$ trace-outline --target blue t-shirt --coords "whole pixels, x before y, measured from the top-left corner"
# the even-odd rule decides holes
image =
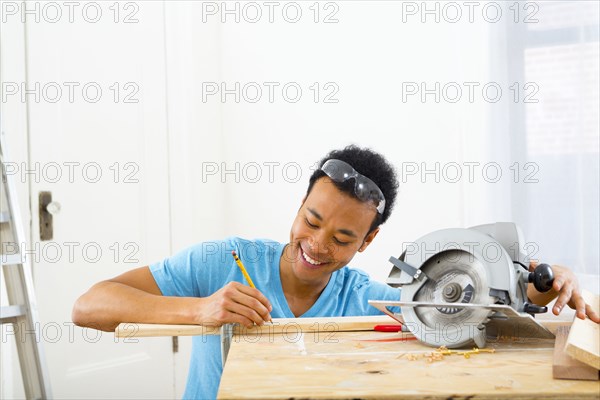
[[[206,297],[214,293],[231,281],[246,283],[230,252],[235,250],[243,262],[256,287],[269,299],[273,308],[270,315],[274,318],[294,318],[284,295],[280,278],[279,264],[285,244],[266,240],[257,240],[251,241],[233,237],[221,241],[200,243],[173,256],[150,266],[150,270],[163,296]],[[369,299],[396,301],[400,298],[400,290],[371,280],[365,272],[355,269],[345,267],[333,273],[329,282],[314,305],[300,317],[323,317],[381,315],[380,311],[368,304]],[[194,336],[191,359],[184,399],[216,398],[222,372],[220,336]]]

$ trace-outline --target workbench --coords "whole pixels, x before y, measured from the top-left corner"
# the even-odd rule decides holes
[[[420,398],[543,398],[562,399],[585,398],[600,398],[600,381],[557,380],[552,378],[552,367],[554,339],[497,338],[487,343],[486,349],[494,349],[494,353],[483,352],[466,357],[458,354],[438,356],[436,349],[419,342],[409,333],[393,333],[372,331],[373,325],[395,322],[385,317],[365,317],[358,331],[336,331],[338,318],[320,318],[300,329],[298,323],[280,331],[239,332],[233,336],[218,393],[219,399],[326,398]],[[542,322],[551,332],[570,321]]]

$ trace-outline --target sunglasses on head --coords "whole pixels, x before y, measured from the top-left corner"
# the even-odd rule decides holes
[[[353,178],[354,180],[354,194],[362,201],[371,201],[375,202],[378,213],[382,215],[385,208],[385,199],[383,194],[379,187],[369,178],[359,173],[349,164],[343,161],[336,159],[329,159],[322,165],[321,169],[329,178],[336,182],[341,183]]]

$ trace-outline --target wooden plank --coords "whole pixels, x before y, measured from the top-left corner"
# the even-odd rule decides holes
[[[360,331],[372,330],[375,325],[392,323],[392,320],[387,316],[365,316],[367,317],[293,318],[274,318],[272,323],[248,328],[241,326],[234,326],[234,335],[273,334],[300,332],[306,333],[317,332]],[[120,323],[115,330],[115,336],[121,338],[168,336],[220,335],[220,327],[196,325],[143,324],[139,323]]]
[[[565,347],[565,351],[574,358],[591,366],[597,370],[600,370],[600,325],[593,322],[589,319],[582,320],[578,318],[574,319]],[[600,297],[584,290],[582,294],[587,304],[590,304],[596,313],[600,313]]]
[[[539,398],[554,399],[599,398],[600,381],[553,380],[552,375],[553,339],[525,339],[509,338],[487,343],[497,352],[476,354],[467,359],[458,355],[445,356],[442,360],[430,362],[423,356],[435,350],[416,340],[408,340],[405,333],[370,332],[337,332],[329,334],[279,335],[234,339],[225,365],[218,396],[223,399],[245,399],[304,398],[319,399],[383,398],[434,399],[461,398],[501,398],[508,399]]]
[[[120,323],[115,330],[115,337],[122,338],[150,337],[169,336],[184,336],[207,335],[220,335],[220,327],[197,325],[181,325],[159,324],[127,323]]]
[[[556,337],[554,349],[552,373],[553,371],[553,378],[558,379],[587,380],[596,380],[600,379],[600,371],[588,365],[569,356],[565,351],[565,347],[570,328],[569,326],[561,326],[556,332]]]

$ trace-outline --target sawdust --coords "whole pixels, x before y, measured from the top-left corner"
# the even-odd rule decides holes
[[[429,363],[441,361],[447,356],[456,355],[462,355],[465,359],[469,359],[473,355],[484,353],[495,353],[495,349],[491,348],[483,348],[485,349],[473,348],[472,350],[466,351],[449,350],[446,346],[441,346],[432,352],[416,354],[414,353],[401,355],[405,358],[411,361],[415,361],[420,358],[424,359]]]

